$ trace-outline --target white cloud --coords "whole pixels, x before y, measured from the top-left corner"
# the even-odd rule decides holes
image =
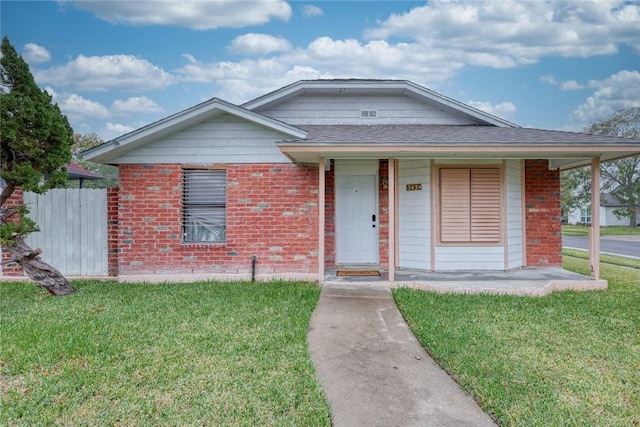
[[[107,122],[104,127],[100,129],[97,133],[104,141],[108,141],[114,138],[130,132],[136,129],[135,127],[121,124],[117,123]]]
[[[49,51],[45,48],[33,43],[29,43],[25,45],[22,55],[26,62],[30,64],[38,64],[46,62],[51,60],[51,55]]]
[[[552,85],[557,85],[559,84],[553,75],[543,75],[545,76],[541,76],[539,79],[540,82]]]
[[[107,122],[105,126],[105,129],[112,132],[127,133],[132,131],[136,129],[135,128],[131,126],[124,125],[116,123]]]
[[[432,84],[445,81],[465,64],[461,61],[451,60],[444,51],[435,52],[405,43],[391,44],[385,41],[371,41],[365,44],[355,39],[335,40],[328,37],[321,37],[311,42],[306,48],[298,48],[270,58],[246,59],[237,62],[227,61],[206,63],[189,54],[182,55],[187,59],[187,64],[175,71],[176,79],[187,82],[214,83],[222,90],[215,95],[233,102],[245,101],[253,97],[278,88],[299,79],[336,78],[390,78],[409,79],[428,86]]]
[[[583,85],[574,80],[567,80],[569,81],[565,81],[560,84],[560,89],[563,90],[567,91],[572,90],[577,90],[582,89],[585,87]]]
[[[228,48],[231,51],[238,54],[253,55],[262,55],[277,52],[283,52],[291,50],[292,46],[285,38],[272,36],[265,34],[248,33],[237,37],[232,41]]]
[[[245,60],[238,62],[219,62],[207,63],[200,61],[191,55],[185,54],[188,63],[175,72],[180,81],[206,83],[215,81],[217,88],[215,95],[230,102],[241,103],[258,96],[302,79],[310,79],[331,78],[335,76],[308,65],[301,66],[289,58],[274,58],[251,60]],[[254,76],[260,76],[259,80]]]
[[[483,101],[474,101],[472,100],[467,103],[473,107],[493,115],[503,118],[507,119],[513,115],[517,110],[516,106],[512,102],[508,101],[503,102],[498,104],[493,104],[489,102]]]
[[[611,117],[616,111],[640,106],[640,72],[634,71],[623,70],[601,81],[597,81],[593,80],[589,82],[589,87],[598,89],[592,95],[588,97],[584,103],[576,108],[571,114],[572,123],[583,127],[595,121],[607,119]]]
[[[589,2],[519,2],[515,1],[453,2],[434,0],[423,6],[414,8],[404,14],[392,15],[364,33],[366,40],[318,37],[307,45],[286,50],[267,58],[217,62],[203,62],[190,55],[185,55],[189,62],[174,72],[180,81],[216,83],[225,93],[228,87],[239,88],[230,99],[244,100],[243,94],[259,94],[276,87],[273,83],[294,69],[313,70],[313,74],[338,78],[395,78],[408,79],[437,90],[437,86],[453,77],[457,71],[469,66],[481,66],[497,68],[515,67],[534,63],[547,56],[584,57],[616,52],[619,43],[638,44],[640,29],[632,18],[640,15],[640,5],[631,3]],[[269,51],[278,44],[262,35],[236,39],[232,44],[238,52],[249,53]],[[557,81],[551,75],[545,83],[556,85],[560,90],[578,90],[587,85],[575,80]]]
[[[291,15],[291,7],[285,0],[219,0],[213,1],[191,0],[122,1],[77,1],[67,0],[63,2],[95,14],[99,18],[114,24],[121,23],[133,25],[161,25],[183,27],[199,30],[208,30],[227,27],[234,28],[265,24],[275,19],[287,21]]]
[[[619,1],[613,2],[543,2],[495,1],[455,2],[435,0],[424,6],[417,7],[406,13],[392,15],[364,33],[368,39],[389,39],[393,37],[409,38],[420,46],[436,50],[448,50],[452,58],[463,59],[466,64],[501,68],[535,63],[545,56],[586,57],[617,52],[617,44],[624,43],[638,48],[640,36],[640,4]]]
[[[81,55],[62,66],[57,66],[35,72],[36,80],[40,83],[48,83],[86,91],[101,91],[116,90],[143,91],[164,88],[176,82],[171,74],[143,59],[130,55],[86,56]]]
[[[97,102],[86,99],[79,95],[75,94],[72,94],[67,97],[58,101],[58,104],[61,110],[65,115],[69,116],[70,120],[77,120],[80,118],[90,117],[97,118],[108,118],[111,114],[108,108]]]
[[[566,91],[583,89],[586,87],[575,80],[561,81],[556,80],[555,76],[551,75],[544,75],[539,78],[539,81],[543,83],[559,87],[561,90]]]
[[[303,8],[303,15],[308,17],[312,17],[323,16],[324,13],[322,9],[317,6],[313,5],[305,5]]]
[[[142,114],[162,112],[163,108],[161,107],[152,100],[144,96],[142,97],[131,97],[125,100],[118,100],[114,101],[111,108],[114,113],[117,114],[142,113]]]

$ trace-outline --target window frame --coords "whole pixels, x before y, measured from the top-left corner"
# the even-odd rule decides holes
[[[580,211],[580,223],[585,224],[591,224],[592,220],[592,212],[591,208],[582,208]]]
[[[226,166],[216,165],[210,167],[194,166],[182,166],[181,196],[181,217],[180,221],[182,237],[181,241],[183,245],[194,245],[211,244],[215,245],[226,244],[227,238],[227,233],[228,181],[228,174]],[[205,208],[210,208],[214,210],[223,210],[224,223],[222,226],[222,231],[215,231],[223,236],[217,240],[209,240],[205,239],[201,240],[194,239],[194,240],[187,239],[188,234],[187,229],[188,226],[187,221],[190,209]],[[202,201],[187,203],[189,197],[188,190],[188,180],[187,176],[191,173],[195,174],[200,173],[204,175],[207,172],[217,175],[224,174],[224,202],[218,201]],[[220,224],[213,227],[220,227]]]
[[[481,164],[451,164],[444,163],[440,164],[433,164],[432,168],[433,172],[432,178],[433,186],[432,191],[435,195],[433,205],[434,233],[436,236],[436,246],[463,247],[479,247],[504,246],[505,238],[505,234],[506,208],[505,210],[506,196],[505,169],[503,163]],[[452,169],[469,170],[471,175],[471,170],[484,169],[493,169],[498,171],[499,175],[498,182],[499,204],[497,221],[499,225],[498,232],[498,239],[494,241],[482,241],[473,239],[472,216],[472,211],[468,212],[469,230],[469,240],[461,241],[453,241],[443,240],[442,203],[443,199],[441,173],[441,169]],[[472,184],[470,175],[468,202],[471,207],[472,193],[471,195]]]

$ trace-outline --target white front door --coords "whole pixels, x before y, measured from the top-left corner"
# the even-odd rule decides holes
[[[377,175],[337,175],[336,181],[336,264],[378,264],[378,215],[376,191],[377,187]]]

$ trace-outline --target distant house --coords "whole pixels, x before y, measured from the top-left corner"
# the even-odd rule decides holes
[[[119,166],[120,190],[109,193],[109,261],[112,274],[179,273],[248,274],[254,256],[258,276],[292,276],[323,280],[325,270],[343,266],[360,266],[388,270],[391,281],[396,268],[442,271],[469,270],[498,270],[561,265],[561,215],[559,170],[640,154],[640,140],[524,128],[410,82],[394,80],[318,80],[297,82],[238,106],[215,98],[85,151],[84,159]]]
[[[618,217],[614,211],[621,208],[626,208],[629,206],[624,204],[616,197],[613,194],[606,193],[601,194],[600,213],[600,226],[628,226],[630,221],[628,217]],[[591,224],[592,218],[591,209],[589,205],[571,210],[568,215],[568,223],[573,225],[580,224]],[[640,207],[637,210],[637,217],[640,222]]]

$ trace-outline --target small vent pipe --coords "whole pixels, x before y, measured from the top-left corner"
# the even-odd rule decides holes
[[[257,257],[258,256],[254,255],[251,258],[251,282],[255,282],[256,267],[256,263]]]

